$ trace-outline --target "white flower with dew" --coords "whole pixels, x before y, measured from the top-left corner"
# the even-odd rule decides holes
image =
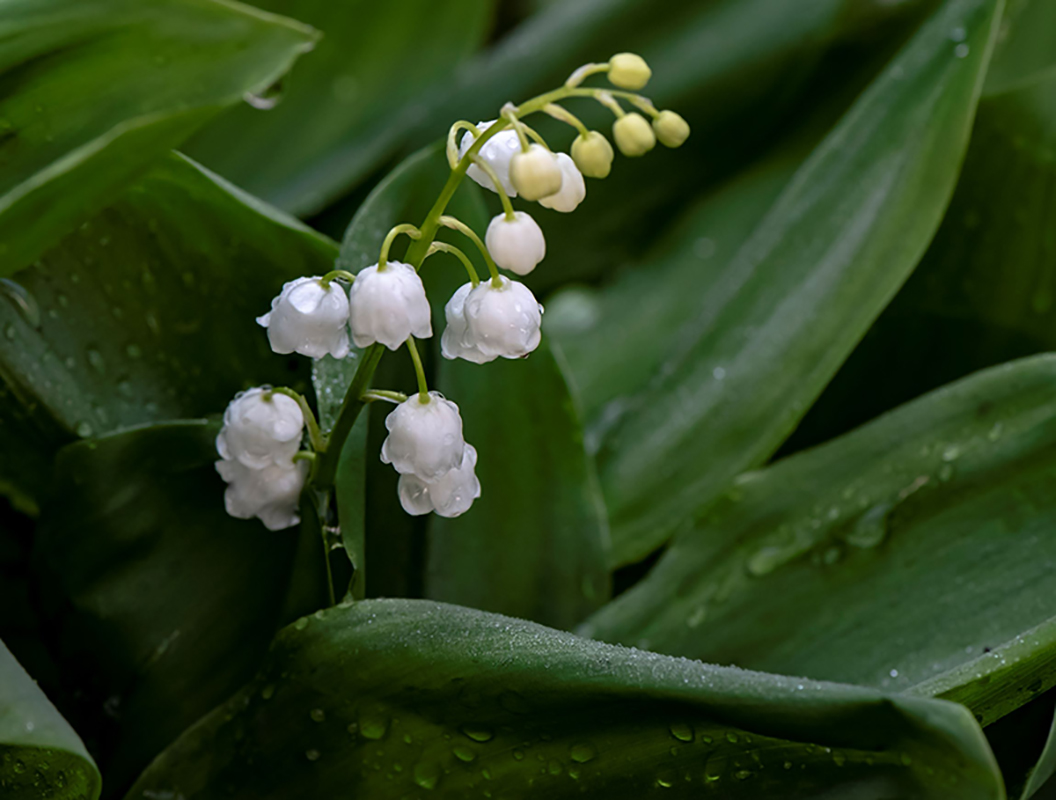
[[[299,449],[304,425],[303,414],[298,402],[284,394],[273,393],[261,386],[237,394],[225,410],[222,427],[216,441],[217,451],[224,460],[234,460],[252,469],[261,469],[277,463],[288,463]]]
[[[409,397],[387,416],[385,423],[389,433],[382,445],[381,456],[382,463],[390,463],[400,474],[412,474],[426,481],[434,481],[450,471],[459,467],[463,459],[465,444],[462,431],[462,422],[457,405],[436,392],[429,392],[429,402],[421,403],[418,394]]]
[[[250,468],[237,461],[221,460],[215,463],[217,471],[228,484],[225,494],[225,506],[228,513],[235,518],[248,519],[257,516],[269,530],[281,530],[297,524],[300,520],[298,512],[299,499],[308,473],[307,462],[272,464],[261,469]]]
[[[412,335],[418,338],[432,337],[430,308],[424,287],[418,274],[412,266],[398,261],[389,261],[382,269],[376,264],[359,271],[350,290],[350,323],[353,341],[357,347],[362,348],[378,342],[395,351]]]
[[[490,360],[499,356],[511,359],[525,357],[537,348],[541,339],[541,326],[542,308],[528,288],[521,283],[500,277],[501,286],[495,287],[491,281],[483,282],[469,292],[465,299],[463,312],[466,328],[463,338],[463,346],[474,348]]]
[[[545,239],[539,226],[531,216],[522,211],[516,211],[511,221],[502,213],[493,218],[488,227],[485,238],[486,247],[497,265],[520,275],[525,275],[531,272],[545,256],[546,250]]]
[[[349,353],[349,301],[345,290],[334,282],[324,287],[319,276],[299,278],[284,285],[280,294],[273,299],[271,311],[257,318],[257,323],[266,328],[272,351],[281,354],[297,353],[314,358],[321,358],[328,354],[341,360]]]
[[[466,328],[466,322],[464,314],[464,305],[466,298],[474,287],[471,283],[465,283],[454,293],[445,306],[445,313],[447,324],[441,339],[441,352],[444,357],[450,360],[460,358],[474,363],[481,364],[494,360],[495,356],[486,356],[474,346],[465,342]]]
[[[452,518],[464,514],[481,494],[481,487],[475,472],[477,453],[472,445],[466,444],[462,461],[459,467],[451,470],[432,483],[413,475],[407,474],[401,476],[397,487],[401,505],[407,513],[416,516],[434,512],[443,517]]]
[[[519,139],[515,131],[510,128],[496,134],[483,144],[478,154],[479,158],[491,167],[498,177],[504,191],[509,197],[517,197],[517,192],[510,179],[510,163],[513,156],[521,150]],[[470,164],[466,174],[479,185],[494,192],[498,191],[488,174],[476,164]],[[460,142],[459,158],[463,157],[478,137],[467,131]],[[498,120],[478,123],[476,127],[482,134]]]
[[[586,194],[586,187],[584,177],[571,157],[564,153],[557,153],[556,156],[563,178],[560,190],[556,193],[540,199],[539,204],[543,206],[560,212],[567,213],[574,211],[585,198]]]

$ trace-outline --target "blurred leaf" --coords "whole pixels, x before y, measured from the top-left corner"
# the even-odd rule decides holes
[[[316,212],[397,153],[406,129],[420,118],[422,99],[449,79],[458,64],[479,46],[490,24],[494,0],[402,0],[396,4],[366,0],[253,0],[254,5],[313,24],[325,34],[318,47],[283,80],[280,105],[265,113],[246,106],[232,110],[200,132],[188,146],[189,153],[255,194],[297,214]]]
[[[52,602],[59,614],[54,622],[62,664],[78,664],[77,672],[64,675],[90,697],[95,715],[84,723],[98,726],[104,710],[114,720],[101,737],[108,784],[121,788],[168,742],[252,675],[277,628],[297,543],[295,531],[269,531],[256,520],[237,520],[223,511],[223,484],[213,467],[218,424],[194,419],[142,427],[70,445],[58,455],[53,499],[45,505],[38,529],[36,558],[41,562]]]
[[[78,222],[116,198],[121,188],[218,111],[250,92],[260,92],[277,80],[300,54],[312,48],[316,34],[308,27],[233,3],[210,0],[96,0],[15,0],[5,3],[0,18],[6,33],[0,46],[0,249],[3,258],[2,277],[29,264]]]
[[[1056,541],[1047,533],[1056,517],[1056,402],[1056,356],[1042,356],[987,371],[929,395],[831,443],[739,478],[726,496],[689,531],[680,534],[647,579],[594,616],[584,629],[602,639],[635,643],[671,654],[758,669],[943,697],[966,705],[987,726],[1056,684],[1056,609],[1050,593]]]
[[[584,450],[580,416],[547,338],[528,360],[500,360],[484,365],[445,360],[440,366],[438,385],[445,395],[460,404],[466,439],[477,448],[482,495],[467,513],[456,519],[432,518],[429,529],[426,593],[427,597],[528,619],[559,628],[570,628],[609,599],[607,519],[591,461]]]
[[[801,169],[752,236],[703,297],[696,319],[682,331],[682,343],[671,355],[651,389],[631,401],[599,453],[599,470],[611,517],[616,565],[643,558],[727,485],[735,474],[766,459],[789,433],[915,265],[941,219],[960,164],[1001,6],[1000,0],[949,0],[868,90]],[[950,41],[953,28],[963,28],[964,42]]]
[[[0,788],[4,797],[13,800],[47,797],[59,800],[82,798],[93,800],[99,796],[101,781],[99,772],[80,739],[6,647],[0,641]]]
[[[426,796],[462,798],[485,791],[496,798],[604,796],[638,798],[663,788],[669,798],[697,798],[708,785],[727,798],[792,797],[861,798],[1004,798],[1000,777],[978,728],[961,707],[932,700],[884,696],[870,690],[733,670],[594,643],[518,620],[423,601],[381,600],[351,604],[303,619],[281,633],[260,676],[189,731],[152,764],[127,797],[162,791],[203,799],[227,796],[230,786],[262,800],[308,794],[321,797],[351,794],[378,799]]]
[[[44,475],[22,473],[22,461],[51,455],[65,441],[147,422],[221,412],[238,389],[269,382],[283,385],[298,377],[303,360],[275,357],[254,317],[264,312],[284,281],[303,274],[320,274],[330,268],[337,249],[332,242],[245,195],[183,157],[174,155],[160,162],[111,207],[97,215],[47,253],[37,265],[14,276],[38,311],[28,316],[11,303],[0,302],[0,377],[6,385],[3,414],[34,423],[5,425],[0,435],[0,476],[31,497],[38,495]]]

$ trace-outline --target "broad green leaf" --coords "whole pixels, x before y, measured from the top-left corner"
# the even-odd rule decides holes
[[[0,642],[0,793],[11,800],[27,800],[45,797],[61,800],[81,798],[96,800],[100,794],[101,781],[99,772],[80,739],[2,642]]]
[[[128,795],[129,800],[162,791],[203,799],[226,796],[231,787],[257,798],[352,795],[375,799],[428,797],[560,798],[573,797],[638,798],[654,792],[670,798],[697,798],[708,792],[727,798],[950,798],[998,800],[1005,795],[991,754],[977,726],[963,708],[940,701],[883,695],[873,690],[747,672],[595,643],[519,620],[426,601],[370,600],[318,613],[283,630],[259,676],[185,734],[150,766]]]
[[[305,26],[225,0],[98,0],[7,0],[0,9],[0,187],[0,276],[10,275],[30,263],[79,222],[117,197],[122,187],[216,113],[248,93],[263,91],[286,71],[298,55],[312,48],[316,34]]]
[[[793,428],[919,260],[942,216],[960,166],[1002,5],[999,0],[948,0],[858,101],[804,165],[747,242],[714,283],[653,386],[629,406],[599,452],[599,470],[611,517],[615,563],[628,563],[649,553],[728,484],[736,474],[767,459]],[[965,35],[959,43],[950,38],[954,28]]]
[[[19,463],[53,453],[58,444],[131,425],[221,412],[235,392],[257,383],[285,384],[305,379],[303,359],[275,357],[254,317],[266,311],[283,282],[303,274],[321,274],[330,269],[337,249],[330,241],[242,193],[179,155],[162,160],[110,207],[87,222],[15,278],[39,309],[36,320],[28,317],[12,303],[0,300],[0,377],[6,385],[3,414],[16,419],[12,433],[0,432],[0,477],[36,498],[42,475],[23,474]],[[16,420],[28,417],[31,424],[19,425]]]
[[[448,83],[458,64],[478,47],[490,24],[494,0],[403,0],[395,4],[368,0],[252,0],[256,6],[310,23],[325,34],[317,49],[284,78],[278,106],[265,112],[245,106],[230,111],[197,134],[187,147],[189,153],[255,194],[297,214],[316,212],[398,153],[407,129],[418,121],[422,101]]]
[[[56,616],[49,627],[57,633],[61,663],[76,665],[78,685],[100,717],[105,704],[117,718],[97,734],[108,780],[122,787],[165,745],[252,675],[279,624],[297,544],[296,529],[272,532],[255,520],[236,520],[223,511],[223,483],[214,470],[216,423],[195,419],[142,427],[69,445],[58,455],[53,497],[44,505],[36,538],[36,557],[42,565]],[[98,716],[83,723],[99,728]]]
[[[437,517],[430,521],[425,590],[430,598],[537,621],[558,628],[571,628],[609,599],[607,519],[591,462],[585,452],[580,417],[556,355],[545,338],[541,346],[526,360],[501,360],[483,365],[445,360],[439,367],[438,385],[445,395],[459,404],[466,438],[478,452],[477,472],[483,493],[466,514],[450,520]]]
[[[1056,356],[1042,356],[985,371],[913,402],[838,440],[745,475],[690,530],[679,535],[646,580],[600,611],[583,630],[601,639],[635,643],[675,655],[952,699],[967,706],[987,726],[1056,684],[1056,610],[1049,587],[1056,546],[1048,531],[1056,517],[1056,461],[1051,457],[1056,440]]]

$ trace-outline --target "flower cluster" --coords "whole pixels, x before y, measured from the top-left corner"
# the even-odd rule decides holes
[[[524,359],[540,345],[543,309],[527,286],[500,273],[500,268],[521,277],[530,274],[547,255],[543,230],[527,211],[514,209],[511,200],[518,198],[558,212],[571,213],[586,199],[586,178],[604,178],[610,173],[615,152],[604,134],[589,130],[559,102],[571,98],[591,98],[614,112],[612,137],[621,153],[636,158],[660,144],[679,147],[689,135],[688,125],[676,112],[656,109],[648,99],[632,92],[646,85],[652,73],[642,57],[624,52],[601,64],[587,64],[575,71],[562,87],[518,106],[506,104],[495,119],[478,123],[458,122],[450,129],[446,149],[451,172],[447,185],[421,227],[401,223],[390,230],[381,247],[378,262],[353,274],[341,270],[288,282],[258,323],[265,327],[273,351],[339,359],[349,356],[351,346],[366,348],[330,440],[323,436],[304,398],[288,389],[252,389],[237,396],[228,408],[217,444],[221,458],[216,467],[227,483],[227,510],[236,517],[258,516],[270,529],[296,524],[298,495],[307,480],[323,492],[332,486],[337,458],[354,417],[365,403],[383,399],[399,403],[386,419],[388,433],[380,457],[400,474],[398,496],[407,513],[455,517],[467,511],[482,491],[475,473],[477,451],[464,440],[458,405],[429,390],[415,340],[433,337],[429,302],[419,272],[426,258],[439,251],[457,256],[470,277],[447,302],[439,351],[443,357],[483,364],[499,358]],[[489,222],[484,239],[460,220],[443,214],[446,204],[464,175],[497,195],[503,210]],[[418,376],[418,392],[410,397],[392,391],[368,390],[380,347],[395,351],[406,344]],[[539,111],[577,129],[569,153],[555,152],[523,119]],[[489,278],[481,281],[471,259],[454,244],[435,240],[441,228],[460,232],[474,244],[488,269]],[[415,239],[403,261],[389,260],[389,251],[400,234]],[[615,89],[582,87],[585,78],[604,72]],[[298,455],[306,424],[311,448]],[[628,113],[621,101],[639,109]]]

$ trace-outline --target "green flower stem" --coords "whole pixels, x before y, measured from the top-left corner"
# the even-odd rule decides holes
[[[512,221],[515,217],[514,210],[510,199],[493,167],[482,158],[478,156],[474,159],[474,163],[490,178],[495,186],[507,220]]]
[[[472,263],[466,254],[459,248],[444,242],[434,241],[427,252],[426,258],[437,252],[444,252],[449,253],[455,256],[461,261],[465,268],[473,286],[479,285],[479,277]]]
[[[481,253],[488,267],[492,281],[496,282],[500,280],[500,276],[496,265],[486,247],[477,234],[468,226],[456,218],[451,216],[442,216],[439,221],[443,226],[456,230],[470,238]]]
[[[579,118],[572,114],[563,107],[555,103],[545,105],[542,111],[553,118],[565,123],[575,128],[580,135],[585,138],[589,135],[589,131]]]
[[[405,234],[414,239],[420,238],[421,233],[417,227],[408,223],[404,223],[395,226],[389,231],[384,240],[380,252],[378,266],[379,272],[385,269],[387,265],[389,251],[396,237],[401,234]]]
[[[334,280],[341,279],[345,280],[350,283],[354,282],[355,278],[354,274],[346,270],[341,270],[339,269],[329,272],[320,279],[320,282],[323,288],[328,288],[330,283]]]
[[[574,88],[579,86],[585,78],[598,73],[609,71],[610,65],[607,63],[588,63],[576,69],[565,82],[565,88]]]
[[[364,393],[361,398],[366,403],[381,401],[386,401],[396,403],[401,403],[407,401],[407,396],[403,393],[394,391],[373,389]]]
[[[301,409],[309,434],[309,440],[314,451],[321,453],[326,451],[327,443],[322,434],[315,416],[304,396],[293,390],[286,387],[277,387],[270,390],[264,395],[267,400],[274,394],[282,394],[295,400]]]
[[[342,448],[364,404],[362,396],[366,391],[384,351],[384,345],[375,343],[364,350],[360,362],[347,391],[333,429],[330,434],[328,448],[319,461],[313,484],[320,490],[326,490],[333,487]]]
[[[422,362],[413,335],[406,340],[406,345],[414,365],[419,390],[418,395],[420,403],[426,404],[430,401],[429,392]]]
[[[466,130],[472,132],[475,138],[480,135],[479,129],[473,124],[464,120],[460,120],[453,124],[449,130],[446,149],[447,156],[450,168],[454,169],[457,167],[459,159],[458,154],[458,145],[456,141],[457,134],[462,130]]]
[[[610,92],[602,91],[593,96],[595,100],[607,108],[619,119],[627,114]]]

